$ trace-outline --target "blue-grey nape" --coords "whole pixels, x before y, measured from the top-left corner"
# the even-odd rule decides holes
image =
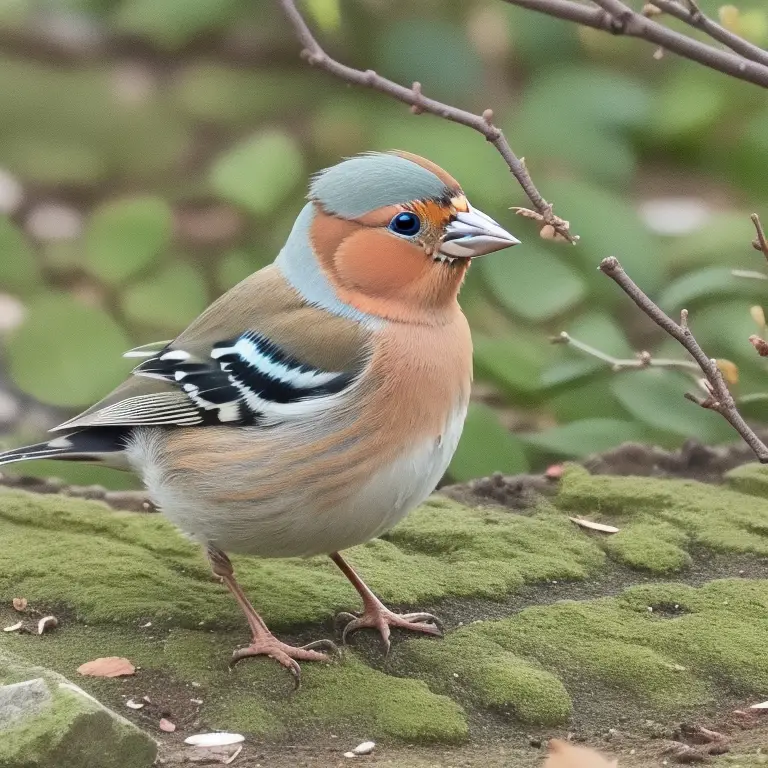
[[[318,201],[327,212],[346,218],[356,218],[384,206],[407,203],[413,201],[449,197],[457,191],[452,190],[434,173],[410,160],[395,154],[377,153],[367,153],[346,160],[317,174],[310,183],[309,198]]]

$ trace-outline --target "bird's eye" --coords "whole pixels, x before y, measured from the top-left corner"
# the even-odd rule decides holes
[[[419,218],[415,213],[409,212],[401,212],[395,216],[390,222],[388,228],[395,233],[402,236],[411,237],[417,234],[421,228],[421,222]]]

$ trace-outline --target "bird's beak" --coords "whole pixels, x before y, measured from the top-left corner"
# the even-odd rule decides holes
[[[457,214],[455,219],[447,225],[445,234],[442,239],[439,251],[444,256],[450,258],[472,258],[495,252],[520,243],[518,239],[498,225],[493,219],[470,205],[468,212],[461,212]]]

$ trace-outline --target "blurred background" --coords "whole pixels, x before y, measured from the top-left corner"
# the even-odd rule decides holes
[[[682,372],[653,369],[615,373],[598,360],[548,340],[563,330],[611,355],[631,357],[636,349],[682,359],[683,352],[657,330],[596,267],[604,256],[616,255],[636,282],[671,314],[687,306],[695,333],[709,355],[735,362],[739,379],[734,389],[748,418],[768,421],[765,366],[747,341],[767,287],[762,281],[731,276],[732,268],[762,270],[748,215],[757,210],[768,220],[768,103],[763,90],[670,56],[656,58],[649,44],[584,29],[495,1],[307,0],[300,5],[327,49],[343,61],[404,82],[421,81],[426,94],[478,112],[491,105],[516,154],[523,155],[539,189],[582,238],[577,247],[540,240],[535,224],[507,210],[527,203],[499,155],[472,131],[408,109],[308,69],[276,4],[260,0],[1,0],[0,5],[0,443],[8,446],[37,438],[44,430],[105,394],[131,370],[122,353],[132,346],[173,336],[219,294],[275,257],[302,203],[308,174],[361,150],[401,148],[426,155],[458,177],[472,201],[518,235],[524,245],[474,264],[461,298],[474,330],[477,387],[464,438],[450,471],[454,479],[543,468],[550,461],[583,456],[633,439],[675,448],[690,436],[711,444],[734,439],[724,420],[682,399],[692,380]],[[129,487],[132,478],[84,466],[38,462],[12,467],[15,472],[54,475],[74,482]],[[768,11],[763,0],[741,0],[728,23],[753,42],[768,43]],[[700,0],[701,7],[717,15],[718,3]]]

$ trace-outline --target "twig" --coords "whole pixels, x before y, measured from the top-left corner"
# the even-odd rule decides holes
[[[419,83],[415,83],[409,88],[381,76],[372,70],[363,71],[342,64],[327,54],[317,41],[293,0],[278,0],[303,48],[302,55],[310,65],[318,67],[348,83],[376,90],[410,106],[413,114],[428,113],[473,129],[485,137],[496,149],[502,157],[530,200],[537,212],[534,217],[545,225],[549,226],[570,242],[575,243],[578,237],[570,233],[568,222],[553,214],[552,207],[538,191],[520,158],[515,155],[501,130],[493,122],[493,112],[489,109],[478,115],[424,96]]]
[[[676,0],[652,0],[652,4],[665,13],[674,17],[705,33],[718,42],[722,43],[736,53],[752,61],[768,66],[768,52],[727,29],[714,21],[703,13],[695,0],[686,0],[687,8]]]
[[[550,340],[554,343],[568,345],[611,366],[611,369],[615,372],[634,369],[643,369],[651,367],[683,370],[687,372],[695,371],[699,375],[701,371],[697,363],[687,360],[660,358],[655,358],[647,351],[638,352],[633,359],[616,358],[572,337],[566,332],[562,332]]]
[[[629,277],[615,257],[608,257],[601,262],[599,269],[614,281],[646,315],[683,346],[694,359],[706,378],[709,395],[704,399],[687,392],[686,397],[701,406],[718,412],[728,421],[750,447],[761,463],[768,463],[768,449],[747,424],[738,411],[735,403],[715,360],[707,357],[688,327],[687,320],[687,313],[684,309],[680,324],[676,323],[657,306]]]
[[[617,35],[623,35],[643,39],[663,49],[738,79],[768,88],[768,66],[732,52],[716,48],[670,29],[632,9],[620,0],[595,0],[597,8],[569,0],[503,0],[510,4]]]
[[[750,216],[756,230],[757,238],[752,244],[755,249],[760,251],[768,262],[768,242],[759,217],[756,213]]]

